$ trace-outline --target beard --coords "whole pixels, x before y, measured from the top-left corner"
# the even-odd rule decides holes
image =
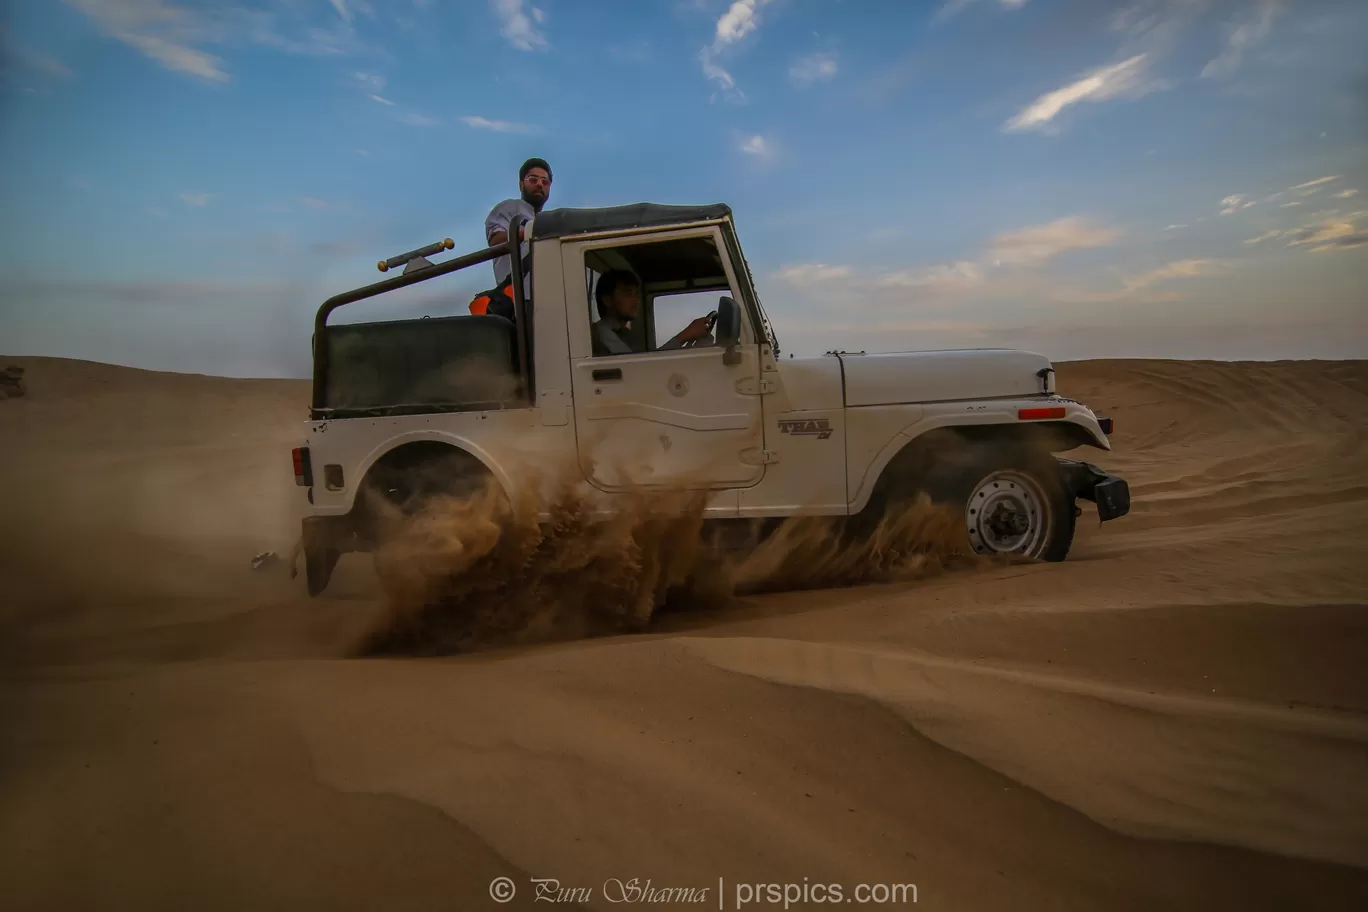
[[[520,192],[522,200],[532,206],[535,212],[540,212],[547,199],[547,195],[544,191],[538,190],[527,190],[525,189]]]

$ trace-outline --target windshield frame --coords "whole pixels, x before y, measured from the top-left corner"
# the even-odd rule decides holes
[[[741,304],[749,310],[752,325],[755,329],[761,345],[767,344],[771,347],[773,355],[777,357],[780,351],[779,345],[771,323],[760,301],[751,270],[742,250],[733,218],[729,217],[720,226],[727,255],[730,260],[744,299]]]

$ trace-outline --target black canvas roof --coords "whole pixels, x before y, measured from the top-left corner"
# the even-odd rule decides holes
[[[623,206],[587,209],[561,208],[543,211],[536,216],[533,225],[533,238],[551,238],[577,234],[663,226],[723,218],[731,215],[731,208],[725,204],[694,206],[638,203]]]

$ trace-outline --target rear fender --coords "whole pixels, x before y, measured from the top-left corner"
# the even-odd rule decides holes
[[[356,508],[356,499],[372,469],[389,454],[405,445],[422,442],[441,443],[463,451],[481,464],[505,492],[511,492],[512,480],[507,471],[493,455],[470,438],[457,434],[436,429],[422,429],[399,434],[385,439],[374,447],[348,471],[355,473],[350,475],[347,484],[347,498],[344,509],[338,512],[346,513]]]

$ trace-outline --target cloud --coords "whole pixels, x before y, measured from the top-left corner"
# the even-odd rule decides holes
[[[798,289],[838,282],[867,297],[878,290],[914,289],[954,294],[974,289],[1010,294],[1035,281],[1033,270],[1067,251],[1108,246],[1119,240],[1120,232],[1108,227],[1097,225],[1082,216],[1072,216],[1003,233],[992,239],[977,257],[888,272],[879,272],[823,263],[798,264],[784,267],[775,275],[778,280]]]
[[[202,207],[208,204],[213,197],[213,194],[203,193],[199,193],[183,192],[179,194],[179,198],[188,205],[198,207]]]
[[[174,5],[163,0],[67,0],[94,21],[104,33],[134,48],[168,69],[217,82],[226,81],[228,77],[218,58],[192,46],[211,37],[205,24],[192,10]]]
[[[798,60],[789,70],[790,79],[796,85],[804,87],[809,86],[816,82],[833,79],[837,75],[838,69],[838,62],[835,53],[816,53]]]
[[[1004,131],[1011,132],[1045,128],[1065,108],[1084,101],[1097,102],[1110,99],[1129,93],[1133,94],[1146,92],[1145,78],[1149,59],[1147,54],[1138,54],[1118,63],[1096,69],[1082,75],[1073,82],[1041,96],[1004,124]]]
[[[1184,229],[1189,226],[1185,224],[1172,224],[1165,227],[1164,231],[1171,231]]]
[[[1243,243],[1251,246],[1260,244],[1266,241],[1281,237],[1284,233],[1280,230],[1272,230],[1257,237],[1245,240]]]
[[[382,75],[367,72],[357,71],[352,74],[351,81],[362,93],[369,100],[388,106],[394,106],[395,102],[380,94],[386,86],[386,78]]]
[[[1286,192],[1291,192],[1319,186],[1340,179],[1338,174],[1333,176],[1327,176],[1308,181],[1289,188]]]
[[[763,137],[759,135],[753,135],[744,139],[740,146],[740,150],[745,153],[758,156],[764,156],[769,154],[771,150],[769,145]]]
[[[4,69],[10,69],[9,64],[16,64],[23,69],[48,76],[65,79],[72,76],[72,70],[60,61],[21,45],[11,36],[8,26],[0,23],[0,62],[4,62]]]
[[[1328,176],[1305,182],[1289,188],[1284,193],[1296,193],[1303,197],[1310,196],[1320,191],[1324,185],[1340,179],[1339,175]]]
[[[1231,33],[1225,48],[1220,55],[1208,62],[1201,72],[1202,78],[1223,77],[1231,75],[1237,70],[1246,52],[1260,44],[1269,34],[1279,6],[1278,0],[1260,0],[1258,7],[1247,19],[1236,26]]]
[[[344,22],[350,24],[353,19],[353,8],[357,11],[370,18],[375,18],[375,11],[366,0],[330,0],[330,3]]]
[[[1304,183],[1299,183],[1294,187],[1287,187],[1286,193],[1294,193],[1298,190],[1308,190],[1322,185],[1339,179],[1339,174],[1333,174],[1325,178],[1317,178]],[[1306,194],[1301,195],[1306,197]]]
[[[1307,247],[1313,252],[1323,252],[1368,246],[1368,228],[1358,226],[1358,222],[1368,218],[1368,212],[1357,212],[1341,218],[1331,218],[1284,233],[1284,236],[1290,238],[1288,248]]]
[[[440,125],[441,121],[436,118],[414,112],[407,112],[396,116],[396,120],[401,123],[410,126],[423,127]]]
[[[1227,261],[1206,259],[1187,259],[1172,262],[1148,272],[1125,279],[1123,283],[1127,291],[1132,292],[1138,291],[1160,283],[1178,279],[1195,278],[1226,274],[1232,268]]]
[[[971,261],[957,261],[952,263],[940,264],[920,269],[904,270],[883,274],[876,279],[876,286],[883,288],[921,288],[931,286],[964,286],[977,284],[984,280],[984,270],[976,263]]]
[[[1318,193],[1331,183],[1340,180],[1341,175],[1330,175],[1310,180],[1271,194],[1263,198],[1262,202],[1271,203],[1286,195],[1293,194],[1303,198],[1312,196]],[[1235,194],[1225,197],[1221,202],[1221,215],[1228,215],[1255,205],[1259,202],[1243,194]],[[1294,200],[1280,204],[1281,209],[1302,205],[1300,201]],[[1356,191],[1344,191],[1348,195],[1336,194],[1335,198],[1348,198],[1353,196]]]
[[[175,3],[170,0],[65,0],[82,12],[105,34],[120,41],[168,69],[212,82],[226,82],[229,78],[221,59],[204,49],[203,45],[248,43],[289,53],[317,56],[345,55],[365,48],[357,40],[349,15],[321,28],[311,10],[299,3],[275,3],[266,9],[248,8],[234,4]],[[363,0],[348,0],[344,7],[373,17],[373,9]],[[297,37],[289,37],[280,30],[282,16],[288,19]]]
[[[801,288],[825,282],[845,280],[851,275],[850,267],[839,265],[829,265],[822,263],[788,265],[780,268],[775,276],[777,280],[793,286]]]
[[[700,53],[700,61],[704,75],[715,82],[728,100],[744,101],[745,95],[735,88],[735,80],[728,71],[715,62],[711,48],[704,48]]]
[[[1357,195],[1359,191],[1355,188],[1349,188],[1333,195],[1334,198],[1339,199],[1349,199]]]
[[[1368,246],[1368,230],[1362,230],[1347,234],[1340,234],[1319,245],[1312,248],[1312,252],[1323,252],[1339,250],[1355,249]]]
[[[524,0],[493,0],[494,11],[502,23],[501,33],[515,48],[525,51],[532,51],[549,46],[547,40],[536,27],[544,21],[544,13],[537,7],[525,7]]]
[[[121,36],[128,43],[169,69],[197,76],[214,81],[227,81],[228,75],[218,67],[218,57],[153,36],[141,35]]]
[[[243,37],[252,43],[289,53],[310,56],[334,57],[358,53],[369,49],[357,38],[354,26],[348,21],[340,19],[328,27],[321,28],[311,19],[302,16],[308,10],[294,2],[277,4],[276,10],[297,10],[298,38],[287,37],[277,29],[277,13],[228,6],[219,13],[223,18],[221,30],[227,35]],[[369,6],[351,0],[351,6],[373,17]]]
[[[1068,251],[1110,246],[1118,240],[1120,233],[1115,229],[1094,224],[1082,216],[1070,216],[1043,224],[1031,226],[997,236],[989,245],[986,256],[995,265],[1035,266]]]
[[[943,22],[957,15],[965,9],[974,4],[978,0],[947,0],[938,10],[932,19],[933,23]],[[1007,10],[1017,10],[1024,6],[1027,0],[996,0],[996,5]]]
[[[479,116],[463,116],[458,119],[471,128],[503,133],[531,134],[539,131],[538,126],[520,123],[501,120],[494,120]]]
[[[735,81],[731,74],[717,62],[717,58],[728,48],[752,33],[760,24],[759,9],[772,0],[735,0],[716,21],[714,38],[711,44],[703,48],[700,53],[700,62],[705,76],[718,84],[726,100],[733,101],[745,101],[745,94],[737,89]]]
[[[759,26],[758,8],[771,0],[735,0],[717,21],[716,30],[715,46],[724,46],[740,40],[755,30]]]

